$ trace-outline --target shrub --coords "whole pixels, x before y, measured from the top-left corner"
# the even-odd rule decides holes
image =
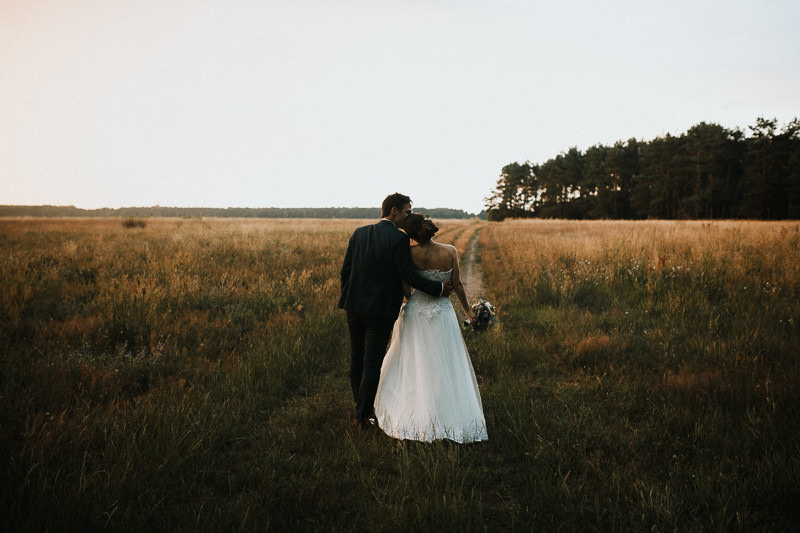
[[[141,218],[130,217],[123,220],[122,225],[126,228],[145,228],[147,224],[145,220]]]

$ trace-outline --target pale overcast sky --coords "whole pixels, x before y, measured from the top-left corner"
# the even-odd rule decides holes
[[[682,133],[700,121],[745,129],[761,116],[785,122],[800,116],[800,0],[717,1],[692,0],[570,1],[499,0],[218,0],[0,0],[0,204],[71,205],[86,208],[133,206],[286,207],[377,206],[388,192],[409,193],[416,206],[457,208],[479,213],[503,166],[513,161],[541,163],[571,148]]]

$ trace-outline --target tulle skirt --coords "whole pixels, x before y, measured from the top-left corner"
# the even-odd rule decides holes
[[[417,290],[403,307],[393,330],[391,342],[383,363],[375,404],[375,410],[379,426],[388,435],[395,438],[430,442],[439,439],[449,439],[461,443],[481,441],[488,438],[478,385],[455,312],[448,298],[432,298]]]

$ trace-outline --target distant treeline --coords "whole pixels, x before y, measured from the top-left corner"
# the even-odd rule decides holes
[[[486,201],[489,221],[512,217],[530,217],[584,219],[709,219],[732,218],[763,219],[800,219],[800,121],[796,118],[779,129],[777,120],[759,118],[749,137],[739,130],[729,130],[717,124],[700,123],[679,136],[668,135],[644,142],[633,139],[610,146],[596,145],[582,152],[575,147],[542,164],[512,163],[504,167],[496,187]]]
[[[0,217],[167,217],[220,217],[243,218],[340,218],[371,219],[380,218],[380,207],[364,208],[355,207],[351,208],[337,207],[327,208],[194,208],[153,206],[149,207],[138,207],[83,209],[72,206],[58,206],[45,205],[41,206],[0,206]],[[480,216],[485,218],[486,214],[474,215],[462,210],[443,208],[428,209],[415,207],[415,211],[429,214],[433,219],[465,219]]]

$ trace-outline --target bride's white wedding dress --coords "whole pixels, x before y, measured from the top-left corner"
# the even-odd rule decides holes
[[[403,307],[394,327],[390,345],[381,368],[381,375],[375,402],[375,411],[379,427],[390,437],[431,442],[437,439],[449,439],[461,443],[487,440],[488,436],[477,381],[452,304],[448,297],[432,297],[420,291],[415,291]],[[421,275],[433,280],[442,281],[450,279],[452,271],[424,270]]]

